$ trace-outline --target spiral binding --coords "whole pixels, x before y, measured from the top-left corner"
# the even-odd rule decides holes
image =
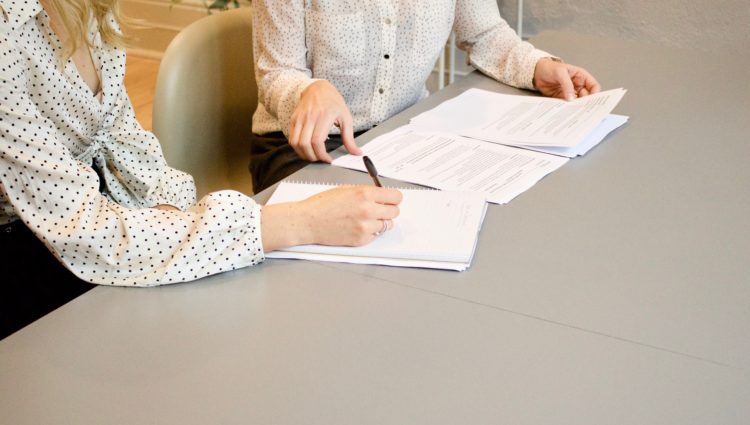
[[[282,180],[283,183],[293,184],[300,185],[314,185],[332,187],[330,188],[339,187],[346,187],[369,186],[364,184],[342,184],[321,182],[298,180]],[[418,185],[414,187],[398,186],[385,186],[383,187],[396,189],[401,190],[411,190],[415,191],[419,190],[428,191],[441,191],[435,188]]]

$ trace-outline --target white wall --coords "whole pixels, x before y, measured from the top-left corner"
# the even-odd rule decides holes
[[[750,52],[750,0],[524,0],[524,37],[532,36],[544,30],[562,30],[609,37],[650,41],[664,45],[705,50],[743,51]],[[123,0],[123,8],[128,15],[142,19],[151,29],[133,32],[142,38],[136,45],[136,49],[150,51],[158,55],[181,28],[206,14],[201,0],[182,0],[182,4],[173,6],[169,0]],[[517,0],[497,0],[502,15],[515,29],[517,12]],[[466,60],[462,55],[456,59],[459,65]]]
[[[621,39],[640,40],[673,47],[750,53],[750,0],[524,0],[524,14],[523,37],[527,38],[544,31],[567,31]],[[517,0],[497,0],[501,14],[513,29],[517,28]],[[465,64],[466,59],[463,52],[457,52],[457,70],[462,74],[470,70]],[[430,84],[431,90],[436,85]]]
[[[658,44],[684,48],[695,48],[703,50],[750,51],[750,0],[524,0],[524,36],[531,36],[544,30],[561,30],[617,38],[653,41]],[[498,0],[501,14],[515,29],[517,10],[517,0]]]
[[[524,0],[524,37],[529,37],[546,30],[561,30],[608,37],[648,41],[669,46],[750,53],[750,0]],[[181,28],[206,15],[203,0],[182,0],[181,4],[175,5],[169,0],[123,0],[123,10],[128,15],[140,19],[148,28],[128,32],[138,38],[130,50],[132,54],[158,57]],[[497,0],[501,14],[512,27],[516,29],[517,11],[517,0]],[[466,59],[462,52],[457,52],[456,62],[458,74],[463,75],[471,69],[465,65]],[[427,85],[432,91],[436,88],[436,77],[434,74]]]

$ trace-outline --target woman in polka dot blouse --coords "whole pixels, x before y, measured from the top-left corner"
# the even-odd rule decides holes
[[[0,291],[0,338],[90,288],[92,284],[149,286],[186,281],[262,262],[266,251],[297,244],[359,245],[372,241],[384,221],[396,217],[401,196],[397,190],[371,187],[335,189],[301,202],[262,207],[238,192],[224,191],[209,194],[196,203],[194,182],[190,176],[167,166],[156,138],[138,125],[123,85],[125,57],[117,24],[117,0],[0,0],[0,99]]]
[[[567,64],[521,40],[500,16],[495,0],[253,0],[253,36],[260,104],[253,118],[254,135],[251,141],[251,164],[255,188],[263,189],[304,166],[307,161],[331,161],[329,151],[344,145],[349,152],[356,154],[361,152],[352,139],[357,133],[371,128],[427,96],[425,83],[451,32],[455,32],[457,45],[468,53],[469,62],[477,69],[496,80],[516,87],[539,90],[544,95],[570,99],[599,91],[599,83],[584,69]]]

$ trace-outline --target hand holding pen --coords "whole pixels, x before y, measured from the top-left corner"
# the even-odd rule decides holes
[[[383,187],[379,179],[377,170],[375,166],[368,156],[363,156],[363,161],[368,173],[377,187]],[[375,236],[379,236],[394,227],[391,219],[381,219],[382,225],[381,229],[373,234]]]

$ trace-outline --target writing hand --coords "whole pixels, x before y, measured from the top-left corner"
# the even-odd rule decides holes
[[[340,187],[320,193],[300,202],[276,204],[263,207],[261,219],[264,251],[268,251],[294,245],[313,244],[348,246],[359,246],[371,242],[384,228],[384,220],[391,220],[398,216],[402,193],[395,189],[366,186]]]

